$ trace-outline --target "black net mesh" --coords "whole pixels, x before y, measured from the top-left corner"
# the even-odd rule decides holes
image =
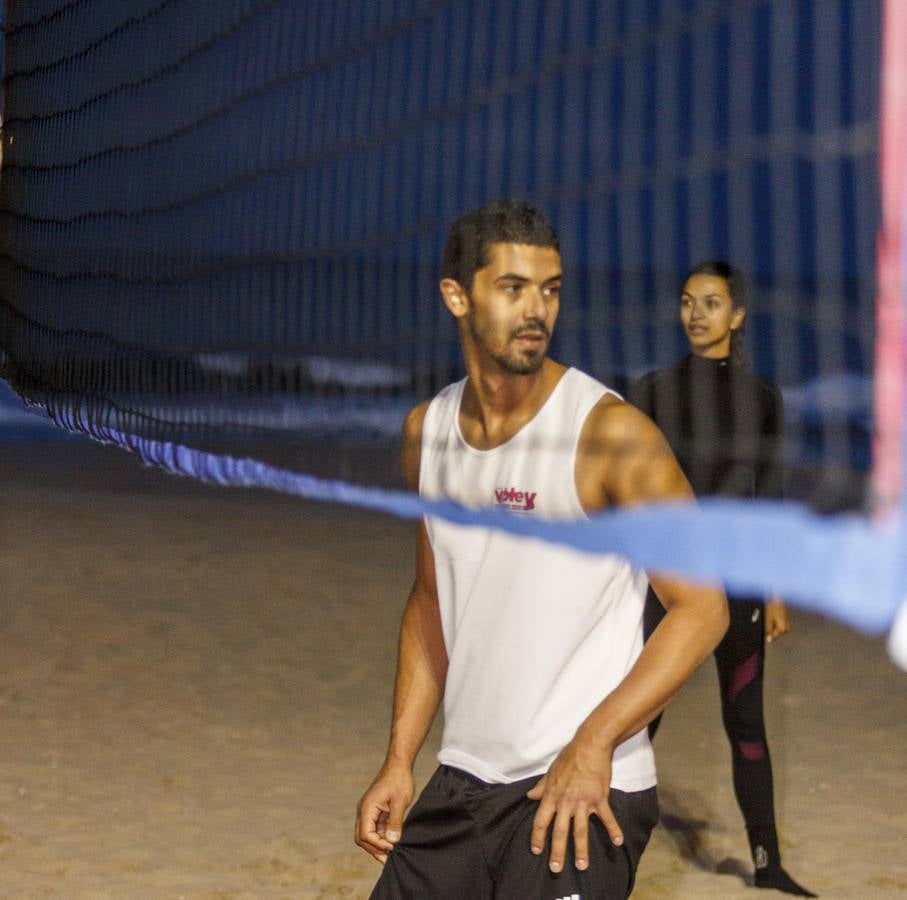
[[[0,335],[5,375],[23,396],[46,407],[59,422],[106,439],[157,440],[208,448],[233,447],[298,469],[370,482],[394,481],[393,444],[407,406],[461,374],[455,329],[437,296],[438,261],[449,222],[463,210],[497,196],[520,196],[538,205],[558,227],[568,276],[552,353],[621,390],[650,367],[670,365],[686,351],[676,316],[681,273],[702,257],[726,257],[751,276],[747,343],[753,369],[781,385],[786,407],[785,452],[792,492],[827,508],[861,504],[869,455],[880,8],[877,0],[615,0],[526,0],[489,3],[416,0],[20,0],[9,7],[6,40],[6,106],[0,191]]]

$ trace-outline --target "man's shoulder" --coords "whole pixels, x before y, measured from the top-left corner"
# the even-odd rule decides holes
[[[425,417],[433,400],[429,399],[422,402],[411,408],[404,419],[403,430],[403,436],[405,441],[420,440]]]
[[[431,407],[457,400],[466,378],[451,383],[442,388],[434,397],[425,400],[410,409],[404,420],[404,437],[408,439],[420,436],[428,411]]]
[[[591,375],[575,368],[570,368],[565,374],[570,376],[572,386],[579,391],[588,391],[586,395],[592,402],[582,428],[581,441],[591,439],[598,444],[604,440],[610,446],[630,438],[636,438],[653,425],[648,417],[616,391]]]
[[[563,368],[562,381],[568,391],[573,391],[575,396],[598,399],[607,396],[611,396],[617,399],[622,399],[619,393],[596,377],[576,367]]]
[[[401,469],[407,486],[412,490],[418,490],[421,461],[421,444],[424,418],[432,401],[426,400],[413,407],[406,416],[403,425],[403,436],[400,457]]]
[[[611,391],[602,396],[589,413],[583,431],[585,440],[591,440],[600,448],[618,452],[630,446],[648,442],[652,439],[655,428],[648,416],[631,403]]]
[[[623,505],[641,500],[660,497],[663,490],[672,496],[682,496],[685,483],[663,435],[647,414],[614,394],[602,396],[587,418],[581,435],[576,473],[577,484],[584,507],[588,511],[608,505]]]
[[[404,448],[418,446],[421,442],[423,432],[430,409],[435,406],[454,403],[458,401],[465,379],[452,383],[441,389],[434,397],[423,401],[411,408],[405,417],[403,425],[403,442]]]

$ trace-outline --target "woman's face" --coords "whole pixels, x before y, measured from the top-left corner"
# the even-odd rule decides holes
[[[711,358],[723,358],[730,354],[732,332],[742,325],[745,314],[743,307],[735,307],[727,282],[723,277],[716,275],[698,274],[690,277],[684,285],[680,305],[680,318],[692,352],[696,355]]]

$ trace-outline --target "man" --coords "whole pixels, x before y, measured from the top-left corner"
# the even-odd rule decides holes
[[[636,867],[657,818],[654,760],[645,727],[717,644],[728,623],[723,593],[652,575],[651,582],[669,612],[643,649],[642,621],[647,578],[621,557],[584,555],[568,548],[482,529],[458,526],[430,517],[419,525],[415,577],[401,625],[391,737],[384,765],[359,804],[355,841],[385,866],[372,897],[540,900],[626,898],[632,889]],[[546,357],[558,312],[562,272],[557,238],[549,224],[527,204],[502,199],[466,214],[450,229],[439,290],[457,324],[468,377],[412,411],[405,424],[402,463],[409,485],[429,497],[447,496],[472,506],[497,504],[527,515],[574,519],[610,506],[691,498],[689,487],[659,431],[646,417],[594,380]],[[414,791],[411,767],[443,697],[445,722],[439,768],[404,822]]]

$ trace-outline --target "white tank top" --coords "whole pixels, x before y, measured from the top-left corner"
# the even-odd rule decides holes
[[[647,582],[645,574],[617,555],[593,556],[559,545],[487,529],[461,526],[428,516],[426,523],[434,555],[442,624],[449,663],[444,700],[445,723],[439,761],[464,770],[487,782],[506,783],[544,773],[594,707],[621,682],[638,657],[643,645],[642,618]],[[429,498],[450,498],[470,507],[497,506],[524,515],[556,519],[585,518],[576,488],[574,470],[578,439],[588,413],[609,389],[576,369],[568,369],[536,416],[505,444],[485,452],[466,444],[458,424],[465,379],[446,388],[430,403],[423,423],[419,492]],[[654,756],[645,728],[620,745],[613,756],[612,787],[626,791],[644,790],[655,784]]]

